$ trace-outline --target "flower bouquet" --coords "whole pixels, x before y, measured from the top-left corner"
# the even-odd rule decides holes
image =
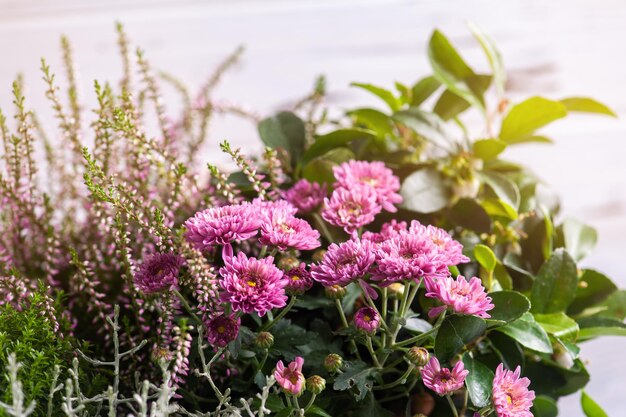
[[[9,416],[303,416],[337,417],[450,416],[556,416],[558,398],[582,390],[590,378],[579,355],[579,343],[599,336],[626,334],[624,294],[602,273],[576,265],[595,245],[595,230],[575,220],[560,220],[558,200],[528,169],[500,157],[507,148],[526,142],[550,142],[538,129],[575,111],[614,115],[596,100],[578,97],[556,100],[534,97],[513,105],[506,98],[502,60],[493,42],[477,28],[470,27],[491,64],[492,74],[475,73],[440,31],[434,31],[427,49],[434,73],[409,86],[396,82],[396,92],[368,84],[353,84],[379,97],[385,109],[357,108],[331,119],[326,107],[324,78],[317,80],[313,91],[288,110],[262,120],[244,108],[215,99],[214,88],[242,51],[230,55],[194,96],[181,81],[167,74],[155,75],[140,49],[132,59],[130,43],[121,26],[117,26],[123,73],[119,86],[95,82],[97,107],[88,114],[80,103],[70,43],[62,38],[65,78],[63,89],[44,60],[41,69],[59,134],[47,135],[38,114],[27,107],[21,78],[14,82],[15,126],[0,112],[3,170],[0,174],[0,361],[6,369],[6,384],[0,385],[0,411]],[[228,112],[257,125],[266,151],[252,157],[224,142],[219,146],[237,166],[230,174],[200,160],[212,118]],[[161,94],[165,87],[180,92],[180,114],[169,116]],[[483,117],[485,127],[477,132],[462,121],[469,110]],[[605,414],[583,391],[582,408],[589,417]]]

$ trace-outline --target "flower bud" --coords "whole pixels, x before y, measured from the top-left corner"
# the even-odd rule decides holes
[[[163,347],[157,347],[152,351],[151,356],[152,361],[157,364],[160,365],[169,363],[173,358],[173,353],[169,350]]]
[[[341,356],[333,353],[328,355],[323,362],[323,366],[329,373],[333,374],[338,372],[343,366],[343,360]]]
[[[312,261],[317,263],[322,261],[327,251],[328,250],[322,249],[317,249],[312,255]]]
[[[300,260],[293,256],[284,256],[279,259],[279,260],[277,264],[278,268],[284,271],[286,271],[297,268],[300,266]]]
[[[268,332],[263,331],[258,334],[254,342],[257,347],[265,349],[268,349],[272,346],[274,342],[274,338],[272,334]]]
[[[306,380],[306,389],[314,394],[319,394],[325,389],[326,381],[325,379],[318,375],[313,375]]]
[[[406,355],[410,362],[415,365],[419,367],[424,366],[428,363],[429,359],[429,354],[428,350],[422,347],[415,346],[410,348]]]
[[[388,291],[390,296],[394,298],[398,298],[399,299],[403,297],[404,293],[405,287],[402,283],[396,282],[388,286]]]
[[[331,299],[338,300],[342,299],[345,295],[346,294],[346,290],[345,288],[338,285],[333,285],[325,288],[325,293],[326,297]]]
[[[377,311],[370,307],[363,307],[357,311],[354,317],[354,324],[356,328],[372,336],[377,330],[379,328],[381,319]]]

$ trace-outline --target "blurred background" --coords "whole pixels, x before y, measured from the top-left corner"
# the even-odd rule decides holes
[[[507,150],[504,157],[527,164],[562,196],[563,214],[596,226],[600,236],[597,248],[584,263],[607,274],[624,289],[626,280],[621,263],[626,247],[626,164],[622,163],[626,149],[626,3],[618,0],[498,1],[435,0],[429,1],[269,0],[0,0],[0,106],[9,108],[11,83],[18,73],[23,73],[27,88],[27,104],[38,109],[48,109],[39,67],[44,55],[53,69],[60,71],[59,35],[66,34],[73,44],[81,78],[82,99],[91,109],[96,101],[91,88],[94,79],[117,81],[121,74],[114,23],[121,20],[134,44],[142,47],[153,67],[173,74],[195,88],[201,85],[219,62],[239,45],[247,47],[241,63],[225,77],[216,95],[265,115],[295,102],[309,92],[317,75],[327,75],[330,105],[340,109],[362,104],[380,105],[368,94],[348,86],[351,81],[363,81],[391,88],[396,80],[411,84],[430,71],[425,50],[432,29],[441,28],[472,67],[480,71],[489,69],[481,50],[465,25],[471,20],[494,38],[502,53],[509,77],[508,96],[514,100],[538,94],[557,99],[573,95],[594,97],[610,106],[621,118],[575,115],[544,130],[556,143],[552,145],[524,145]],[[593,377],[586,390],[612,416],[624,415],[625,384],[617,367],[625,365],[626,338],[607,338],[584,344],[582,354]],[[239,119],[228,117],[216,120],[211,135],[214,144],[205,159],[222,161],[216,142],[225,138],[249,152],[260,148],[255,126]],[[578,394],[561,400],[561,416],[581,416]],[[165,96],[166,106],[177,106],[172,93]],[[44,124],[55,127],[50,114],[43,113]]]

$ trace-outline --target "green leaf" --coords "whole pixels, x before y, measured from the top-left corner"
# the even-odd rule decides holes
[[[368,108],[363,108],[349,111],[347,114],[355,119],[356,124],[362,125],[375,132],[382,137],[393,134],[393,122],[389,115],[374,109]]]
[[[573,342],[577,339],[579,331],[579,327],[577,322],[562,312],[561,313],[541,314],[535,314],[534,317],[537,322],[547,333],[565,341]]]
[[[519,143],[532,136],[536,130],[546,125],[567,115],[567,108],[563,103],[539,97],[532,97],[512,107],[503,120],[499,137],[504,141],[508,143]]]
[[[466,316],[452,315],[445,318],[441,326],[438,331],[435,341],[435,353],[439,360],[446,362],[456,355],[464,346],[472,342],[482,335],[483,335],[486,329],[486,322],[481,318],[474,316]]]
[[[449,191],[440,173],[436,170],[432,168],[424,168],[416,171],[406,177],[402,185],[400,192],[404,200],[402,204],[403,207],[410,210],[423,213],[430,213],[435,212],[447,206],[449,199]]]
[[[412,88],[412,99],[410,103],[411,107],[417,107],[421,104],[437,90],[442,84],[433,76],[428,76],[418,81]]]
[[[473,144],[473,150],[474,156],[481,159],[485,161],[489,161],[494,159],[502,152],[503,152],[507,145],[507,143],[501,140],[497,139],[484,139],[475,141]]]
[[[608,417],[607,413],[588,395],[585,391],[581,391],[581,404],[583,411],[587,417]]]
[[[376,86],[371,84],[359,83],[352,83],[349,85],[356,87],[361,88],[375,95],[384,101],[390,107],[392,111],[398,111],[401,105],[400,101],[396,98],[392,92],[381,87]]]
[[[305,415],[308,416],[333,417],[331,415],[317,405],[313,405],[308,408],[308,410]]]
[[[334,175],[333,168],[343,162],[354,159],[354,153],[348,149],[340,147],[333,149],[322,156],[311,161],[305,165],[302,171],[303,178],[313,182],[333,184],[335,180]]]
[[[567,107],[568,111],[579,112],[595,113],[599,114],[603,114],[614,117],[618,116],[609,108],[605,105],[593,99],[585,97],[573,97],[559,100]]]
[[[523,346],[535,351],[545,353],[552,353],[553,351],[552,345],[548,336],[544,329],[539,325],[536,322],[532,314],[528,313],[524,313],[520,318],[502,327],[496,328],[495,331],[503,333],[509,336],[518,342]]]
[[[396,88],[400,94],[400,101],[401,105],[408,104],[410,105],[411,101],[412,94],[412,90],[408,87],[405,85],[401,83],[396,81],[394,84]]]
[[[530,310],[531,304],[527,297],[516,291],[499,291],[488,294],[492,297],[492,301],[494,308],[488,312],[493,320],[501,320],[507,322],[513,322]]]
[[[597,242],[597,233],[594,228],[574,219],[565,219],[559,229],[559,234],[562,235],[563,245],[571,255],[575,261],[579,261],[590,254]]]
[[[392,116],[394,120],[404,125],[416,133],[432,143],[447,149],[450,149],[450,136],[446,131],[445,123],[440,117],[433,113],[420,110],[416,108],[397,112]]]
[[[474,247],[474,255],[478,263],[485,269],[490,272],[493,272],[495,268],[497,263],[497,259],[494,253],[489,247],[482,244],[479,244]]]
[[[508,204],[501,200],[496,198],[489,199],[485,199],[480,203],[490,217],[499,217],[504,218],[508,220],[513,220],[517,219],[518,215],[517,211],[512,207]]]
[[[467,101],[482,110],[484,110],[484,106],[481,102],[475,95],[464,80],[474,75],[473,71],[464,61],[446,37],[436,29],[430,39],[428,53],[430,62],[434,72],[434,76],[453,93]]]
[[[290,406],[288,407],[283,409],[275,415],[277,416],[275,417],[289,417],[295,410],[296,409],[292,406]]]
[[[537,396],[533,402],[533,407],[530,409],[534,417],[557,417],[558,413],[558,409],[556,401],[548,396],[541,395]]]
[[[287,151],[293,159],[293,163],[297,162],[297,158],[302,155],[305,147],[305,129],[304,122],[292,112],[281,112],[274,116],[264,119],[259,123],[258,128],[260,136],[264,144],[272,148],[281,148]]]
[[[373,386],[374,381],[374,377],[378,371],[376,368],[372,368],[363,362],[359,362],[354,364],[350,364],[344,371],[344,372],[336,377],[333,387],[336,390],[341,391],[356,387],[358,392],[355,396],[358,401],[362,400],[368,392],[370,392]]]
[[[576,265],[574,261],[564,249],[560,248],[555,250],[552,256],[543,264],[536,277],[532,288],[531,297],[532,311],[535,313],[556,313],[566,311],[574,299],[576,295],[578,280]]]
[[[471,107],[471,103],[449,90],[445,90],[438,99],[433,110],[437,114],[445,121],[452,119]],[[491,84],[492,77],[488,75],[477,74],[469,77],[463,80],[470,90],[482,104],[484,100],[484,94]]]
[[[471,31],[480,44],[488,60],[490,66],[493,72],[494,83],[499,96],[503,96],[506,82],[506,74],[503,62],[502,57],[493,40],[475,25],[469,21],[468,25]]]
[[[620,320],[616,320],[612,318],[595,316],[586,318],[580,319],[579,318],[578,323],[580,327],[579,338],[580,341],[588,340],[600,336],[626,336],[626,325]]]
[[[492,384],[494,373],[484,364],[474,359],[467,353],[463,355],[463,362],[465,369],[469,371],[469,373],[466,378],[465,382],[472,404],[477,407],[483,407],[489,404],[491,398]]]
[[[478,173],[479,177],[490,187],[499,198],[516,210],[519,208],[520,198],[520,193],[516,184],[505,176],[501,174],[489,171],[483,171]]]
[[[308,148],[302,157],[302,162],[303,164],[330,151],[335,148],[342,147],[351,142],[360,139],[375,139],[376,137],[375,132],[363,129],[340,129],[324,135],[317,136],[314,143]]]
[[[568,309],[568,314],[575,314],[579,313],[585,309],[605,300],[610,295],[617,290],[617,286],[607,277],[601,273],[594,270],[586,269],[582,273],[577,286],[576,297]]]
[[[473,199],[462,198],[452,208],[450,211],[450,219],[457,225],[467,229],[472,230],[478,233],[489,233],[491,230],[491,220],[485,210]]]
[[[433,326],[427,321],[419,318],[410,318],[406,320],[406,324],[402,327],[407,330],[416,333],[424,333],[432,329]]]
[[[606,307],[599,315],[603,317],[607,317],[616,319],[622,321],[626,316],[626,290],[620,290],[611,294],[607,299],[602,302],[599,306]]]

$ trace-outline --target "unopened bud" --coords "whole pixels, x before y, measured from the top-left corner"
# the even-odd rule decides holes
[[[325,294],[327,298],[331,299],[338,300],[342,299],[345,295],[346,294],[346,290],[345,288],[338,285],[331,285],[333,286],[326,287],[325,290]]]
[[[155,363],[159,364],[166,363],[170,362],[173,358],[173,355],[171,351],[165,348],[161,347],[158,347],[153,350],[151,354],[151,358]]]
[[[331,374],[337,373],[343,366],[343,360],[341,356],[333,353],[326,356],[326,357],[323,363],[323,367]]]
[[[279,260],[277,264],[278,268],[284,271],[288,271],[299,267],[300,265],[300,260],[295,257],[291,256],[284,256],[279,259]]]
[[[322,261],[327,251],[328,250],[322,249],[317,249],[312,255],[312,261],[317,263]]]
[[[325,389],[326,381],[325,379],[318,375],[313,375],[306,380],[306,389],[312,393],[317,395],[321,393]]]
[[[404,284],[397,282],[390,284],[388,287],[389,294],[391,297],[398,298],[398,299],[403,297],[404,292],[405,288]]]
[[[260,348],[267,349],[268,349],[272,346],[274,342],[274,338],[272,334],[268,332],[260,332],[257,336],[255,340],[255,345]]]
[[[416,366],[420,367],[424,366],[428,363],[429,359],[429,354],[428,350],[422,347],[415,346],[410,348],[406,355],[410,362]]]

